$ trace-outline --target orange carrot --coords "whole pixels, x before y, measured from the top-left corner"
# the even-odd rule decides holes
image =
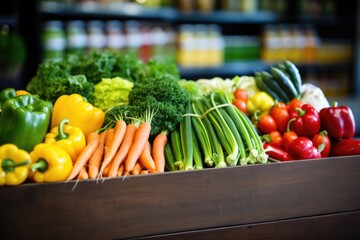
[[[100,167],[102,159],[103,159],[104,151],[104,145],[106,133],[106,131],[103,131],[100,135],[100,142],[98,147],[94,153],[89,160],[89,164],[88,168],[89,176],[90,179],[95,179],[99,172]]]
[[[143,167],[141,163],[138,161],[137,161],[132,171],[131,170],[131,175],[139,175]]]
[[[110,177],[114,177],[118,175],[118,170],[120,165],[124,160],[127,156],[130,148],[133,143],[135,135],[137,129],[137,125],[133,123],[131,123],[127,125],[125,135],[120,147],[113,159],[112,162],[108,175]]]
[[[151,129],[151,125],[149,122],[143,121],[139,126],[136,132],[134,139],[134,141],[130,149],[125,162],[125,175],[131,172],[133,169],[143,150],[145,145],[148,140],[150,136]]]
[[[151,154],[151,145],[149,141],[147,141],[143,150],[139,158],[140,163],[148,170],[153,171],[155,171],[155,163]]]
[[[79,179],[85,180],[83,179],[88,179],[89,177],[87,170],[86,165],[84,165],[81,170],[79,174]]]
[[[116,124],[114,134],[112,140],[107,148],[105,152],[104,159],[101,165],[101,167],[98,175],[101,177],[104,170],[111,162],[119,148],[123,140],[126,130],[126,122],[123,120],[118,120]]]
[[[83,149],[75,161],[75,163],[71,172],[67,179],[67,181],[68,181],[75,178],[80,172],[83,166],[86,164],[97,148],[100,142],[100,136],[98,132],[91,132],[87,137],[87,144]]]
[[[122,162],[119,167],[117,174],[117,176],[122,176],[125,168],[124,163],[125,162]]]
[[[142,175],[147,174],[149,174],[149,170],[145,169],[141,170],[140,174]]]
[[[155,164],[155,170],[158,172],[164,172],[165,170],[165,153],[164,155],[165,150],[165,146],[168,140],[167,135],[166,133],[162,132],[155,137],[152,148],[152,154]]]
[[[108,150],[111,143],[113,139],[115,131],[115,128],[111,128],[106,131],[104,146],[104,156]]]

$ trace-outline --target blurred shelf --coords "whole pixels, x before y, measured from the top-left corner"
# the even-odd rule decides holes
[[[39,6],[39,12],[43,19],[53,20],[54,19],[115,19],[133,19],[164,20],[178,23],[201,22],[201,23],[238,24],[244,23],[249,24],[260,24],[285,22],[292,23],[336,24],[351,24],[353,23],[351,18],[347,16],[341,16],[337,17],[331,16],[283,16],[277,13],[268,11],[258,11],[251,13],[246,13],[238,11],[227,11],[217,10],[210,12],[193,11],[189,12],[183,12],[171,7],[158,7],[160,8],[143,7],[136,4],[124,4],[111,7],[94,6],[82,7],[78,5],[70,6]]]
[[[179,67],[181,77],[187,79],[195,80],[199,78],[203,78],[224,77],[233,77],[237,75],[253,75],[255,70],[261,70],[267,68],[268,64],[261,61],[254,60],[256,61],[231,62],[225,63],[219,66],[209,67]]]
[[[0,26],[3,25],[9,25],[11,27],[15,27],[17,23],[17,19],[15,15],[0,15]]]
[[[224,78],[229,77],[233,77],[237,75],[253,75],[255,71],[264,70],[269,70],[270,66],[279,63],[277,62],[272,63],[270,62],[266,62],[259,60],[253,60],[249,61],[228,62],[223,64],[219,66],[211,67],[179,67],[181,77],[187,79],[196,80],[194,79],[205,78],[222,77]],[[295,63],[301,71],[314,71],[321,72],[328,71],[326,72],[337,71],[350,71],[351,67],[351,63]]]
[[[273,12],[258,11],[253,13],[247,13],[231,11],[214,11],[212,12],[187,12],[189,13],[182,12],[178,12],[175,20],[178,22],[192,22],[215,23],[230,23],[234,24],[245,23],[273,23],[278,22],[281,18],[279,15]]]
[[[135,5],[125,5],[121,7],[107,8],[92,8],[85,9],[79,6],[75,6],[58,8],[40,8],[39,12],[43,18],[48,20],[57,19],[115,19],[141,19],[164,20],[168,20],[173,21],[176,17],[176,11],[171,8],[145,8]]]

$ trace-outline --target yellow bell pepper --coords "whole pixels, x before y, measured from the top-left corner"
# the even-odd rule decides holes
[[[260,115],[264,113],[269,112],[270,109],[274,104],[275,103],[273,98],[267,93],[263,91],[258,91],[260,92],[255,93],[255,95],[249,99],[248,98],[247,105],[247,110],[249,115],[252,115],[256,112],[254,111],[258,111]]]
[[[84,135],[81,129],[77,127],[75,127],[68,125],[69,121],[68,119],[63,119],[58,126],[53,128],[50,132],[46,134],[44,143],[54,144],[64,149],[70,156],[73,162],[75,161],[83,149],[86,145],[86,140]]]
[[[65,118],[69,119],[69,123],[71,126],[80,128],[86,137],[89,133],[97,130],[101,128],[104,122],[105,116],[105,112],[100,109],[95,107],[90,103],[85,101],[81,95],[77,94],[73,94],[69,95],[63,95],[58,98],[55,102],[53,108],[52,119],[51,124],[51,128],[58,126],[61,120]]]
[[[16,90],[16,96],[25,95],[30,95],[30,93],[25,90]]]
[[[30,169],[32,173],[31,176],[34,181],[39,183],[48,182],[54,182],[65,181],[71,172],[73,167],[73,163],[69,155],[65,150],[58,146],[51,144],[45,143],[41,143],[36,145],[32,152],[30,152],[30,155],[32,162]]]
[[[29,173],[29,169],[31,161],[29,153],[24,150],[20,149],[14,144],[5,144],[0,147],[0,185],[6,185],[13,186],[18,185],[24,182],[27,178]]]

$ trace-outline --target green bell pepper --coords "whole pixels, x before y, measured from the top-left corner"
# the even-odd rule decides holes
[[[6,100],[7,100],[11,98],[17,97],[16,96],[16,90],[13,88],[5,88],[7,89],[3,89],[0,93],[0,110],[2,105]]]
[[[0,145],[7,143],[13,143],[19,148],[28,151],[33,150],[34,146],[43,141],[49,127],[51,119],[52,107],[52,103],[41,99],[39,97],[32,95],[22,95],[10,98],[3,102],[1,107],[0,122]]]

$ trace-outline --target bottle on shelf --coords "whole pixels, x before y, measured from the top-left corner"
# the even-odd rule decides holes
[[[182,24],[179,28],[179,30],[177,40],[178,45],[177,52],[177,62],[180,66],[185,67],[192,67],[195,65],[194,56],[196,43],[195,45],[195,38],[193,32],[193,26],[190,24]]]
[[[211,66],[218,66],[224,63],[224,44],[225,46],[223,35],[222,37],[220,26],[215,24],[211,24],[208,28],[209,28],[208,33],[209,49],[206,57],[204,58],[208,59],[208,65]]]
[[[67,53],[72,53],[83,52],[86,50],[88,45],[86,29],[86,25],[84,21],[76,20],[75,20],[67,22],[66,31],[67,39],[66,37],[67,49]]]
[[[280,46],[280,40],[279,35],[278,35],[276,26],[272,24],[267,24],[264,29],[262,33],[262,46],[261,57],[263,61],[271,62],[276,61],[279,59],[279,54],[278,54]]]
[[[106,22],[106,48],[110,50],[119,51],[123,51],[123,50],[125,46],[125,37],[123,33],[122,24],[122,22],[118,20],[111,20]]]
[[[153,53],[152,52],[152,46],[153,44],[150,31],[150,27],[148,23],[144,22],[143,21],[140,25],[139,30],[139,36],[141,40],[141,42],[139,48],[139,57],[142,61],[147,62],[151,57]]]
[[[58,61],[63,59],[65,55],[66,45],[66,37],[64,27],[64,23],[61,21],[56,20],[52,21],[48,21],[44,23],[44,27],[42,32],[43,54],[43,61],[48,61],[52,60],[54,61]]]
[[[106,47],[106,36],[104,30],[104,22],[99,20],[92,20],[88,22],[88,49],[91,50],[100,50]]]
[[[140,24],[138,21],[134,20],[130,20],[125,23],[125,28],[126,48],[126,52],[130,54],[135,56],[139,56],[139,49],[142,43],[140,31]]]
[[[303,53],[304,58],[304,62],[314,62],[316,59],[316,53],[318,50],[320,44],[320,40],[317,33],[315,29],[312,25],[307,25],[304,30],[305,40],[304,52]]]

